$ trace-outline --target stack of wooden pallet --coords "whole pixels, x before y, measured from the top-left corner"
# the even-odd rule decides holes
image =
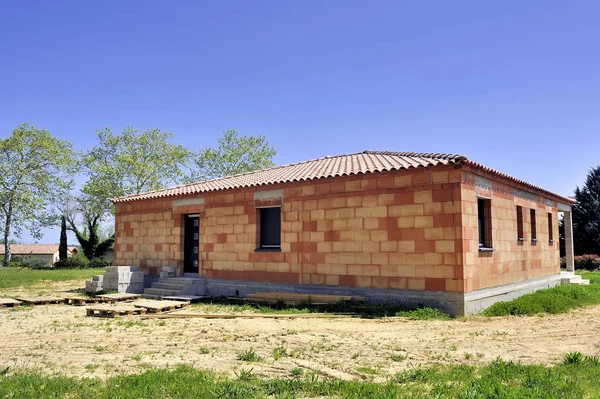
[[[245,298],[246,301],[273,303],[282,302],[286,304],[311,303],[317,305],[333,304],[342,301],[348,301],[352,300],[357,301],[364,301],[366,297],[352,296],[329,295],[319,294],[291,293],[269,292],[260,292],[262,293],[248,294]]]

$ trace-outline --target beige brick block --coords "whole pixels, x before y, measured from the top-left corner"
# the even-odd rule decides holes
[[[430,265],[417,265],[416,268],[416,277],[421,277],[434,278],[435,274],[435,267]]]
[[[433,184],[444,184],[449,182],[449,172],[447,171],[441,171],[439,172],[433,172]]]
[[[426,264],[435,265],[440,265],[444,264],[444,255],[439,253],[425,253],[425,262]]]
[[[406,260],[407,264],[416,265],[424,265],[425,263],[425,255],[423,254],[407,254],[406,256]]]
[[[363,219],[359,219],[349,219],[345,222],[347,222],[347,229],[350,230],[362,230],[363,228]]]
[[[440,240],[444,239],[444,228],[442,227],[435,227],[433,228],[425,228],[424,231],[424,238],[427,240]]]
[[[418,228],[426,228],[433,227],[433,216],[415,216],[415,227]]]
[[[368,242],[362,242],[362,250],[367,253],[372,253],[379,252],[379,242],[366,241]],[[413,252],[414,250],[414,241],[413,243]]]
[[[339,213],[339,209],[333,209],[329,210],[326,210],[325,213],[325,219],[335,221],[340,219]]]
[[[377,218],[365,218],[363,223],[364,227],[364,229],[371,230],[380,228],[379,227],[379,219]]]
[[[396,270],[397,276],[404,277],[415,277],[416,275],[416,267],[413,265],[397,265]]]
[[[368,195],[370,196],[366,196],[362,197],[362,206],[366,208],[374,207],[378,205],[378,200],[377,196],[373,195]]]
[[[454,241],[452,240],[439,240],[435,242],[435,246],[436,252],[446,253],[449,252],[455,252],[455,248]]]
[[[353,192],[360,191],[361,189],[361,182],[360,180],[357,180],[353,181],[347,181],[345,184],[345,191],[348,192]]]
[[[347,197],[346,200],[346,206],[351,207],[358,207],[362,206],[362,197],[358,196],[354,197]]]
[[[406,175],[400,176],[396,176],[394,179],[394,183],[395,187],[407,187],[412,186],[412,174],[408,174]]]
[[[380,244],[380,251],[383,252],[396,252],[397,250],[397,242],[395,241],[381,241]]]
[[[325,284],[327,285],[338,286],[339,284],[339,275],[326,275],[325,278]]]
[[[359,241],[362,242],[366,241],[370,241],[371,239],[370,231],[368,230],[356,230],[355,233],[354,237],[355,241]]]
[[[332,229],[335,230],[346,230],[347,228],[347,221],[345,220],[333,220],[332,223]]]
[[[371,217],[371,208],[359,207],[355,209],[355,214],[356,218],[367,218]]]
[[[319,242],[324,241],[324,232],[310,232],[310,241],[315,242]]]
[[[378,196],[378,200],[377,202],[379,206],[386,206],[390,205],[394,203],[394,194],[381,194],[379,195]]]
[[[336,253],[329,253],[325,254],[325,262],[329,264],[339,264],[340,262],[340,255]]]
[[[406,264],[406,254],[404,253],[400,253],[394,252],[396,253],[390,253],[388,257],[389,264],[400,265]]]
[[[351,264],[355,264],[355,257],[353,253],[340,253],[339,256],[339,263],[342,264],[346,265]]]
[[[389,263],[389,261],[388,254],[384,253],[373,253],[371,256],[372,262],[373,264],[380,265],[384,265]]]
[[[355,232],[346,230],[347,231],[341,231],[340,234],[340,241],[354,241],[355,239]]]
[[[377,217],[387,217],[388,215],[388,208],[385,206],[379,206],[375,207],[372,207],[370,210],[370,216],[374,218]]]
[[[401,217],[397,217],[397,227],[400,228],[411,228],[415,227],[415,216],[405,216]]]
[[[387,241],[388,239],[388,232],[385,230],[372,230],[371,232],[370,230],[371,241]]]
[[[307,185],[302,187],[302,194],[303,196],[314,195],[315,193],[315,187],[311,185]]]
[[[398,252],[407,252],[407,253],[411,252],[415,252],[415,241],[409,240],[404,240],[402,241],[398,241]]]
[[[438,278],[445,278],[450,279],[454,278],[454,266],[436,266],[434,267],[435,271],[435,277]]]
[[[432,191],[430,190],[427,190],[423,191],[416,191],[414,194],[414,203],[417,204],[431,203],[433,200],[432,195]]]
[[[380,267],[375,265],[364,265],[362,268],[362,276],[379,276],[380,274]]]
[[[310,211],[310,219],[314,221],[315,219],[316,221],[325,219],[325,211],[323,210],[314,210]]]
[[[391,206],[388,208],[388,212],[389,216],[412,216],[423,215],[424,209],[423,204],[410,204],[406,205],[401,205]]]
[[[322,253],[328,253],[332,251],[332,243],[330,242],[317,242],[317,252]]]
[[[345,208],[346,206],[346,198],[344,197],[336,197],[332,199],[331,204],[332,208]]]
[[[362,274],[362,265],[347,265],[347,271],[348,275],[355,276],[361,276]]]
[[[423,204],[424,206],[424,214],[427,215],[433,215],[440,214],[443,212],[442,203],[440,202],[432,202]]]
[[[342,219],[353,219],[354,217],[354,208],[344,208],[339,210],[339,218]]]
[[[370,276],[357,276],[356,279],[356,285],[357,287],[366,288],[371,287],[372,282]]]
[[[373,256],[369,253],[364,253],[360,252],[362,253],[354,253],[355,263],[360,264],[371,264],[371,256]]]
[[[397,276],[397,266],[395,265],[381,265],[380,272],[382,276],[393,277]]]

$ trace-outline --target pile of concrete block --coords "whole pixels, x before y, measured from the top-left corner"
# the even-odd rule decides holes
[[[103,290],[103,275],[94,275],[91,280],[86,281],[86,292],[89,293],[95,293],[102,292]]]
[[[144,275],[138,266],[108,266],[103,277],[103,285],[104,291],[117,291],[120,293],[142,293],[144,289]]]
[[[176,267],[174,266],[166,266],[164,267],[163,267],[161,272],[160,273],[160,278],[172,278],[176,277]]]

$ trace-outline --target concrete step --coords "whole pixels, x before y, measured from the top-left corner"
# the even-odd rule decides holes
[[[203,279],[197,278],[179,277],[175,277],[173,278],[162,278],[158,281],[161,283],[165,283],[183,285],[190,285],[203,281]]]
[[[589,285],[589,280],[587,280],[583,279],[580,275],[572,275],[564,274],[566,275],[561,275],[561,284],[572,284],[585,285]]]
[[[185,284],[168,283],[166,282],[160,281],[155,283],[154,283],[150,286],[153,288],[163,289],[174,290],[179,290],[181,291],[190,286],[191,285]]]
[[[141,293],[141,298],[148,299],[157,300],[161,300],[163,297],[159,295],[155,295],[143,293],[142,295]]]
[[[147,295],[166,296],[176,296],[180,294],[180,291],[178,290],[161,289],[157,288],[146,288],[143,293],[143,294]]]

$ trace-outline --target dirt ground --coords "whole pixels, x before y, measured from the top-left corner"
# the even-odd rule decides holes
[[[112,319],[85,317],[85,308],[61,305],[0,309],[0,367],[38,369],[46,373],[104,377],[125,372],[139,372],[152,367],[165,368],[183,364],[233,375],[242,369],[251,370],[258,376],[289,376],[295,368],[344,379],[383,379],[407,368],[433,364],[486,363],[498,357],[525,363],[557,363],[566,352],[579,351],[588,355],[600,354],[600,306],[586,308],[562,315],[538,317],[510,317],[494,318],[474,317],[449,321],[411,321],[403,318],[373,319],[344,318],[338,319],[194,319],[141,320],[136,316]],[[251,348],[262,357],[262,361],[249,363],[237,359],[238,354]],[[278,347],[284,347],[287,354],[275,360],[273,350]],[[214,307],[193,307],[192,312],[215,312]],[[9,292],[0,292],[0,296],[29,292],[24,289],[14,289]],[[63,283],[53,287],[60,291],[69,290],[69,284]]]

